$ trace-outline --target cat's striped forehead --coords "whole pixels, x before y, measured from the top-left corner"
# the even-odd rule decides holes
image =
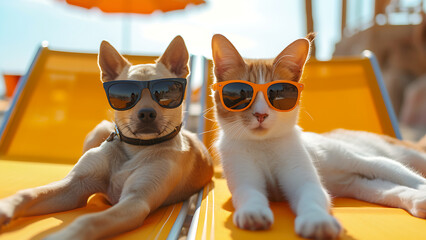
[[[247,66],[247,79],[243,79],[254,83],[261,84],[270,82],[276,80],[293,80],[295,77],[294,73],[289,69],[286,71],[281,69],[280,71],[275,71],[275,67],[273,65],[273,59],[245,59]]]

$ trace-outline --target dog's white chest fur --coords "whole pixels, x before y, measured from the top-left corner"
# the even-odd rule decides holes
[[[141,163],[144,159],[137,159],[133,158],[125,162],[119,166],[118,165],[116,171],[111,173],[111,176],[109,186],[107,192],[108,199],[112,204],[116,204],[119,201],[124,184],[129,177],[134,171]]]
[[[120,151],[117,151],[116,156],[111,160],[110,165],[110,178],[107,191],[106,192],[107,197],[111,204],[116,204],[120,199],[123,188],[126,182],[129,178],[136,170],[141,168],[144,164],[148,164],[148,161],[150,161],[150,153],[152,156],[152,151],[149,147],[127,146],[123,146],[124,143],[117,142],[116,140],[115,144],[121,144]]]

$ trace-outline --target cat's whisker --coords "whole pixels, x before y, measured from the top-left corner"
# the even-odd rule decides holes
[[[214,107],[211,107],[205,110],[204,111],[202,115],[204,119],[206,119],[213,122],[216,122],[216,120],[213,114],[213,118],[208,118],[206,115],[210,113],[210,112],[214,110]]]
[[[217,122],[214,122],[212,129],[208,130],[205,131],[200,133],[201,135],[212,132],[217,131],[219,131],[221,127],[218,124]],[[225,124],[222,127],[223,128],[225,128],[229,125],[235,124],[232,122],[230,122]]]
[[[238,139],[241,139],[244,133],[245,136],[246,134],[247,136],[247,129],[245,127],[241,126],[240,126],[239,130],[241,130],[239,132]]]
[[[304,109],[300,109],[303,110],[304,113],[308,115],[309,118],[313,121],[314,121],[314,118],[310,115],[308,111],[303,108]]]
[[[198,134],[203,135],[205,135],[203,134],[214,132],[219,130],[220,128],[221,127],[217,127],[215,128],[210,130],[204,131]]]
[[[242,135],[240,135],[242,131],[241,130],[245,131],[245,128],[240,125],[241,124],[236,123],[232,125],[228,130],[230,135],[232,135],[236,138],[234,139],[240,139],[238,138]]]

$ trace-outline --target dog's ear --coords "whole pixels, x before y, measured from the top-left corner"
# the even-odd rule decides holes
[[[218,81],[222,81],[227,79],[233,76],[237,75],[246,70],[246,65],[243,59],[237,50],[231,42],[224,36],[219,34],[215,34],[212,39],[212,54],[214,63],[214,67],[215,75]]]
[[[166,66],[167,69],[178,77],[185,78],[188,76],[189,72],[188,62],[189,60],[189,55],[184,41],[182,37],[178,35],[171,42],[163,54],[159,59],[158,62]]]
[[[131,66],[131,64],[108,42],[104,40],[100,46],[98,57],[98,64],[100,68],[101,72],[101,79],[103,82],[110,81],[116,79],[125,68]]]

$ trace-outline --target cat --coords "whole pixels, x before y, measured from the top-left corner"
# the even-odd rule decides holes
[[[276,201],[288,200],[291,208],[296,215],[295,230],[300,237],[319,239],[333,239],[338,237],[343,229],[340,224],[330,213],[330,196],[351,197],[372,202],[405,209],[417,217],[426,218],[426,179],[419,174],[404,165],[408,165],[425,175],[426,169],[426,148],[417,150],[404,146],[402,142],[370,133],[342,130],[324,134],[304,132],[297,126],[299,106],[290,111],[282,112],[274,111],[263,92],[258,92],[248,109],[236,112],[227,109],[218,89],[213,94],[217,119],[220,127],[219,137],[216,144],[221,158],[225,178],[232,195],[232,202],[235,208],[233,218],[234,224],[240,228],[252,230],[268,229],[273,222],[273,214],[269,206],[269,200]],[[289,80],[297,85],[300,81],[304,66],[309,56],[311,42],[315,36],[311,33],[305,38],[299,39],[287,46],[275,59],[263,60],[243,59],[231,42],[222,35],[216,34],[212,40],[212,50],[216,82],[215,87],[224,85],[231,80],[241,80],[258,84],[263,84],[278,80]]]

